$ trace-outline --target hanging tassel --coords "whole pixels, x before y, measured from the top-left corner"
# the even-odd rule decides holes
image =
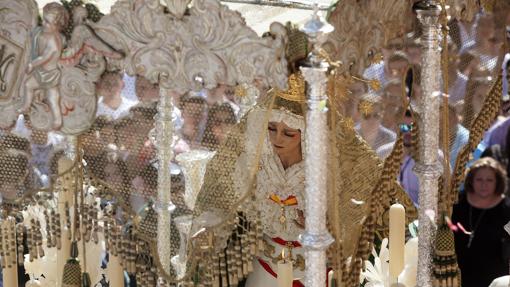
[[[226,253],[222,252],[220,254],[220,264],[219,264],[221,280],[221,286],[224,287],[228,287],[227,274],[227,270],[225,254]]]
[[[216,254],[215,253],[212,257],[212,261],[213,265],[212,270],[213,279],[212,283],[212,287],[220,287],[220,279],[219,260],[219,256]]]
[[[65,226],[66,224],[65,229],[67,232],[68,241],[72,239],[71,226],[71,220],[69,204],[68,202],[65,202]]]
[[[33,241],[33,231],[32,233],[33,227],[32,229],[33,225],[32,223],[30,228],[27,228],[26,234],[26,238],[27,244],[29,251],[29,261],[32,262],[36,259],[36,250],[34,247],[35,245]],[[33,218],[32,221],[33,223]]]
[[[18,265],[21,266],[24,264],[24,252],[23,247],[24,247],[22,243],[23,241],[24,226],[21,223],[17,225],[17,236],[16,234],[19,243],[17,244],[18,260]]]
[[[41,224],[38,219],[36,222],[37,231],[36,229],[36,237],[38,250],[38,254],[39,258],[41,258],[45,256],[44,250],[43,247],[43,238]]]
[[[81,227],[80,220],[76,220],[75,223],[74,231],[75,235],[75,240],[77,241],[81,241]],[[76,216],[76,218],[80,218],[80,213],[78,208],[75,208]]]
[[[262,254],[260,253],[264,252],[264,246],[263,235],[262,226],[260,220],[257,220],[256,227],[256,234],[257,248],[256,253]]]
[[[82,282],[82,287],[91,287],[91,282],[90,275],[86,272],[83,273]]]
[[[51,248],[52,246],[52,226],[48,211],[46,210],[43,211],[46,226],[47,242],[47,248]]]
[[[241,249],[240,242],[236,240],[235,243],[234,251],[235,265],[237,268],[237,276],[239,280],[243,280],[241,279],[244,278],[243,270],[243,266]]]
[[[62,230],[60,222],[60,215],[59,213],[55,213],[55,211],[52,211],[52,219],[55,221],[53,222],[54,226],[55,233],[54,240],[55,240],[54,245],[59,251],[61,248],[61,242]]]
[[[71,247],[71,257],[64,266],[62,282],[62,287],[81,287],[82,279],[81,267],[78,258],[78,246],[76,241],[73,241]]]
[[[242,234],[240,237],[241,253],[242,268],[243,278],[245,278],[248,274],[248,270],[247,265],[249,254],[247,242],[247,236],[246,234]]]
[[[0,224],[0,258],[1,268],[5,268],[6,266],[6,257],[4,251],[4,246],[3,242],[4,240],[3,236],[4,234],[2,226]]]
[[[15,221],[16,220],[12,219],[10,224],[9,225],[10,230],[9,234],[11,235],[11,239],[10,244],[11,251],[10,251],[12,256],[11,258],[12,262],[12,266],[17,266],[17,250],[16,245],[17,247],[16,240],[16,232]]]

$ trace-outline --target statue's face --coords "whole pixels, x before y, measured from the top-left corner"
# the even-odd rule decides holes
[[[57,23],[56,25],[57,15],[55,12],[48,12],[43,14],[43,26],[45,29],[53,31],[57,29]]]
[[[269,139],[274,149],[278,156],[285,156],[300,155],[301,151],[301,130],[291,128],[283,122],[269,122],[268,125]]]

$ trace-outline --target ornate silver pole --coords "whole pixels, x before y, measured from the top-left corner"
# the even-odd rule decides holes
[[[158,115],[156,125],[157,132],[156,137],[156,141],[158,157],[158,181],[157,200],[155,204],[155,209],[158,214],[157,243],[157,248],[160,262],[166,273],[170,273],[171,263],[170,229],[171,225],[171,214],[175,208],[171,200],[171,180],[170,165],[172,158],[172,138],[173,134],[172,111],[172,106],[170,94],[171,92],[160,86],[160,99],[158,107]]]
[[[441,84],[441,58],[439,17],[441,10],[440,5],[434,1],[419,1],[414,7],[422,27],[422,54],[421,63],[422,67],[421,82],[421,87],[423,94],[418,108],[421,116],[418,125],[420,130],[419,137],[419,158],[414,170],[419,180],[420,187],[419,194],[419,238],[418,271],[417,278],[418,286],[428,287],[432,285],[431,273],[433,246],[435,235],[435,229],[433,219],[430,214],[438,215],[438,180],[443,170],[438,158],[439,142],[439,112]]]
[[[305,137],[306,141],[305,167],[306,177],[306,207],[305,211],[306,225],[305,233],[300,236],[300,240],[305,249],[305,286],[311,286],[318,287],[326,285],[326,249],[334,240],[328,231],[326,225],[327,171],[328,131],[327,124],[326,89],[328,64],[319,56],[319,49],[324,42],[327,34],[333,31],[333,27],[319,17],[317,5],[313,16],[301,29],[308,37],[313,46],[313,51],[309,54],[307,66],[301,68],[304,77],[308,84],[307,100],[308,104],[308,109],[306,117],[307,125]]]

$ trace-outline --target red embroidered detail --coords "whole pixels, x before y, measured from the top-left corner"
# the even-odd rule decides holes
[[[296,248],[298,247],[302,247],[300,243],[297,241],[285,241],[284,239],[278,237],[272,238],[273,241],[278,244],[287,248],[288,244],[292,244],[292,247]]]

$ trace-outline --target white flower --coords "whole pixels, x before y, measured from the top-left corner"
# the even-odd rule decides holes
[[[384,287],[389,285],[389,259],[388,240],[386,237],[382,242],[380,247],[379,254],[377,254],[375,248],[371,251],[374,258],[374,263],[365,260],[365,270],[361,273],[360,280],[361,282],[366,281],[365,287]],[[412,287],[416,286],[416,282],[418,250],[418,238],[412,238],[405,244],[405,266],[397,281],[403,286]]]
[[[365,261],[365,270],[361,274],[361,281],[365,280],[368,282],[364,285],[367,287],[383,287],[388,280],[389,268],[389,260],[388,239],[384,238],[382,242],[380,247],[379,254],[377,254],[375,248],[372,250],[372,254],[374,257],[374,263],[369,261]]]

